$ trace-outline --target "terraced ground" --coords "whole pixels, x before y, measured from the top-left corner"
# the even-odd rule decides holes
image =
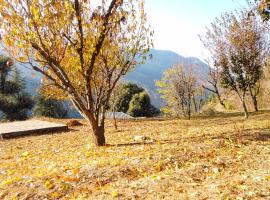
[[[70,127],[71,131],[48,135],[35,135],[13,139],[0,141],[0,199],[270,199],[270,111],[265,111],[250,115],[250,119],[246,120],[239,113],[221,114],[215,117],[197,117],[189,121],[180,119],[151,119],[127,120],[118,122],[119,130],[115,131],[111,122],[107,122],[106,133],[108,146],[96,148],[91,141],[91,133],[86,121],[82,120],[83,126]],[[48,120],[66,123],[68,120]]]

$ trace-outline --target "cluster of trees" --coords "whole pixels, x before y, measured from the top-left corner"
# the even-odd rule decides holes
[[[25,80],[21,77],[20,72],[9,57],[4,56],[0,56],[0,76],[1,80],[0,85],[0,110],[4,114],[3,118],[10,121],[27,119],[32,108],[33,116],[41,116],[55,118],[66,118],[68,113],[67,108],[67,104],[65,107],[63,101],[48,97],[43,92],[43,86],[35,97],[31,97],[25,90]],[[159,114],[159,110],[152,105],[151,102],[150,97],[144,88],[132,83],[119,83],[113,91],[109,106],[111,111],[116,112],[123,112],[135,117],[152,117]]]
[[[129,83],[123,84],[119,83],[121,84],[118,84],[114,91],[113,90],[112,97],[110,103],[110,109],[114,112],[123,112],[128,114],[134,117],[152,117],[158,114],[159,114],[159,110],[152,105],[151,102],[150,97],[146,90],[143,88],[133,83]]]
[[[200,112],[205,101],[206,96],[204,90],[200,86],[198,79],[194,74],[192,70],[192,66],[187,66],[185,70],[183,65],[179,64],[179,65],[174,66],[166,71],[165,71],[164,75],[161,80],[156,82],[156,84],[159,88],[158,91],[161,95],[161,97],[166,101],[166,105],[162,109],[163,113],[168,115],[179,116],[183,116],[189,119],[191,118],[191,114]]]
[[[144,88],[140,87],[136,84],[132,83],[121,83],[121,82],[117,84],[117,85],[112,93],[112,94],[109,105],[110,105],[110,110],[113,112],[114,126],[117,131],[117,125],[115,113],[118,112],[123,112],[128,114],[133,117],[152,117],[157,116],[160,112],[158,109],[151,104],[150,96]]]
[[[264,76],[267,65],[267,61],[269,58],[269,24],[267,22],[270,16],[270,0],[262,0],[255,4],[251,4],[249,9],[231,13],[227,13],[216,19],[207,30],[205,35],[199,36],[204,45],[209,50],[211,57],[210,56],[208,82],[203,84],[198,84],[196,79],[191,70],[184,70],[182,66],[175,66],[165,72],[162,80],[158,81],[159,92],[166,101],[166,105],[163,109],[164,113],[177,115],[181,114],[190,118],[192,111],[196,111],[196,92],[200,89],[204,95],[206,91],[210,92],[215,95],[219,102],[225,109],[227,108],[225,102],[229,101],[223,93],[229,93],[237,96],[242,106],[246,118],[248,118],[248,110],[246,102],[249,96],[251,100],[255,111],[259,110],[258,101],[258,96],[260,93],[262,80]],[[199,108],[205,100],[200,99]],[[187,69],[192,67],[185,66]]]
[[[121,77],[131,70],[138,64],[143,63],[149,50],[153,46],[152,39],[153,32],[147,23],[143,0],[119,0],[101,1],[94,7],[91,0],[73,0],[59,1],[49,0],[45,2],[41,0],[10,0],[0,2],[0,15],[3,47],[12,57],[21,62],[30,64],[33,69],[44,75],[43,83],[47,86],[46,94],[69,98],[74,105],[84,118],[88,120],[92,128],[95,145],[102,146],[106,144],[104,131],[105,113],[110,107],[110,100],[113,92]],[[255,89],[261,74],[262,62],[264,58],[260,49],[265,46],[260,42],[263,32],[249,31],[248,27],[253,28],[258,27],[255,22],[258,22],[256,15],[249,15],[243,14],[239,16],[227,14],[221,19],[216,21],[204,40],[207,48],[213,52],[215,50],[213,57],[214,64],[220,73],[220,82],[223,87],[236,92],[242,102],[246,115],[245,100],[247,93],[253,90],[256,95]],[[185,98],[179,98],[181,107],[188,107],[182,110],[189,114],[191,105],[190,100],[192,95],[190,87],[183,90],[181,84],[188,82],[184,78],[181,83],[175,84],[175,88],[184,93]],[[259,9],[264,17],[269,15],[269,0],[261,0]],[[147,100],[144,95],[138,95],[134,98]],[[242,37],[248,39],[243,41]],[[248,44],[251,40],[252,45]]]
[[[209,51],[211,55],[211,60],[214,67],[210,68],[208,84],[204,88],[216,94],[221,105],[225,107],[224,100],[221,96],[220,88],[227,90],[237,95],[244,111],[245,117],[248,118],[248,111],[246,103],[246,98],[250,95],[255,111],[258,111],[258,103],[257,99],[260,89],[260,82],[263,76],[263,72],[269,55],[269,49],[270,45],[269,40],[269,34],[267,30],[267,24],[264,25],[256,11],[244,10],[236,13],[228,13],[215,20],[207,30],[206,34],[201,37],[202,42]]]
[[[96,145],[101,146],[106,145],[104,128],[105,120],[105,113],[109,108],[109,104],[112,93],[120,78],[137,65],[145,61],[148,50],[153,46],[152,38],[153,32],[147,22],[143,0],[121,0],[99,1],[95,6],[92,0],[72,0],[60,1],[48,0],[45,4],[43,0],[10,0],[8,1],[1,1],[0,8],[0,19],[2,22],[1,27],[3,31],[3,48],[13,57],[22,62],[26,62],[31,65],[33,69],[44,75],[43,83],[47,85],[47,93],[58,97],[62,94],[71,101],[84,118],[88,120],[92,128],[93,138]]]
[[[63,106],[62,102],[58,101],[54,99],[47,98],[41,93],[36,96],[37,97],[32,98],[30,94],[25,91],[25,80],[21,76],[19,71],[14,64],[13,60],[6,56],[0,54],[0,106],[0,110],[3,114],[2,118],[9,121],[24,120],[28,118],[30,114],[31,109],[33,108],[33,116],[41,116],[57,118],[62,118],[67,116],[67,110]]]

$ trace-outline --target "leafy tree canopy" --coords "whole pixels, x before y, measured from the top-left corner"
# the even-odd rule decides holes
[[[6,1],[0,0],[0,12],[1,28],[3,31],[3,46],[8,52],[11,55],[22,62],[27,62],[37,71],[44,75],[43,83],[47,86],[47,93],[50,95],[54,94],[57,97],[63,96],[70,99],[84,118],[88,120],[92,128],[93,137],[96,145],[101,146],[106,145],[104,132],[105,114],[109,107],[109,101],[111,94],[120,78],[137,65],[144,61],[149,50],[153,45],[152,38],[153,32],[148,24],[143,0],[121,0],[99,1],[94,4],[92,0],[67,0],[63,1],[47,0],[12,0]]]

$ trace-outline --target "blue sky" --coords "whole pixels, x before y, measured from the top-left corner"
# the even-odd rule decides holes
[[[145,0],[146,11],[151,25],[155,32],[154,39],[155,48],[174,51],[184,56],[191,56],[198,57],[204,60],[207,56],[207,52],[202,45],[197,35],[205,33],[205,27],[209,25],[215,18],[220,16],[223,12],[228,12],[245,7],[246,3],[246,0]]]

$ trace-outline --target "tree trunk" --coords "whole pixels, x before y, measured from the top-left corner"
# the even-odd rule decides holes
[[[255,113],[256,112],[260,111],[258,109],[258,104],[256,96],[252,97]]]
[[[104,126],[99,126],[95,129],[93,128],[94,143],[98,146],[104,146],[106,145],[105,136],[105,131]]]
[[[5,87],[4,88],[5,80],[5,76],[4,72],[1,72],[0,75],[0,92],[3,93],[4,93]]]
[[[182,112],[182,113],[184,117],[185,119],[186,117],[186,113],[187,115],[186,111],[185,106],[183,102],[181,102]]]
[[[106,145],[105,136],[104,122],[104,118],[102,116],[102,120],[103,120],[99,126],[98,120],[94,118],[92,114],[86,113],[85,112],[85,116],[86,116],[88,121],[89,121],[91,128],[92,126],[93,138],[94,142],[96,145],[97,146],[104,146]]]
[[[201,112],[202,108],[203,101],[202,98],[200,98],[198,111]]]
[[[193,98],[194,110],[196,114],[198,111],[196,100],[195,95],[193,95]]]
[[[245,99],[243,99],[242,102],[242,104],[245,116],[246,120],[249,116],[248,111],[246,106]]]
[[[216,94],[220,103],[223,107],[224,108],[226,109],[226,107],[223,100],[222,100],[220,95],[218,91]]]
[[[253,92],[251,88],[249,88],[250,93],[252,100],[254,108],[255,111],[258,112],[258,105],[257,98],[256,94],[253,94]]]
[[[189,96],[188,109],[188,120],[192,119],[191,118],[191,96]]]
[[[116,117],[115,115],[115,111],[113,111],[113,117],[114,127],[116,131],[118,129]]]

